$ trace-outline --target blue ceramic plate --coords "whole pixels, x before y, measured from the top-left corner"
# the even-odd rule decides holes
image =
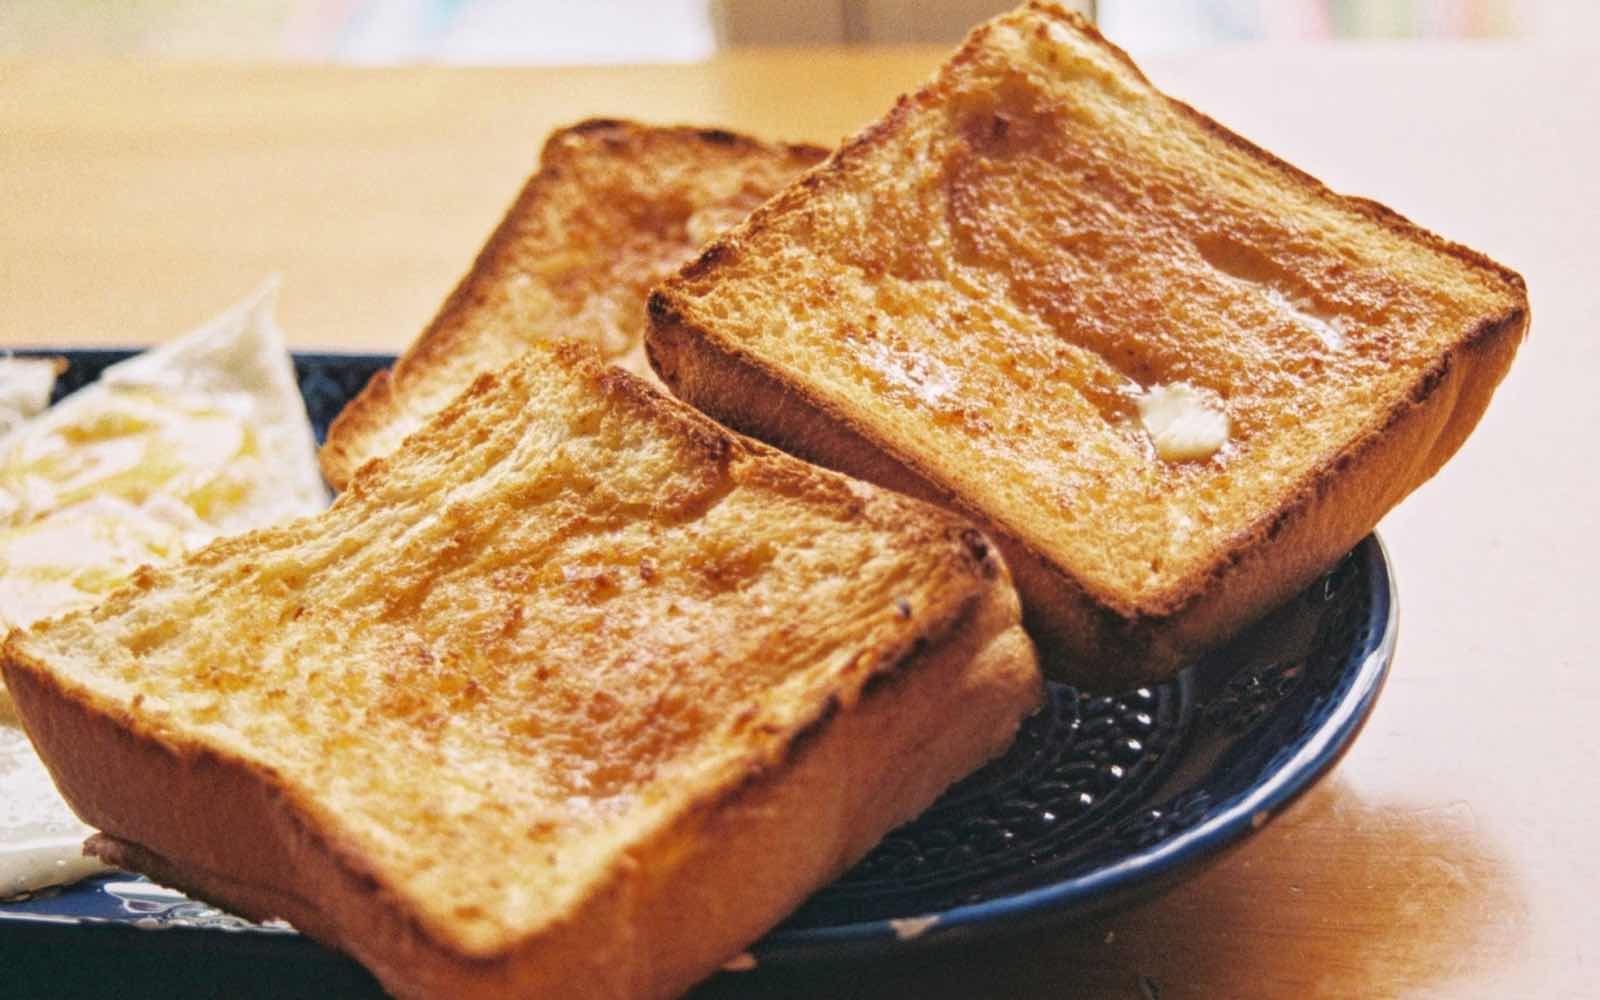
[[[1046,707],[1026,723],[1012,751],[951,790],[923,816],[893,833],[853,870],[817,894],[750,951],[760,964],[840,958],[949,944],[1083,915],[1153,893],[1194,871],[1262,827],[1331,768],[1350,745],[1375,703],[1393,653],[1396,631],[1394,590],[1384,549],[1373,535],[1285,608],[1169,683],[1104,698],[1052,682]],[[357,969],[286,928],[249,923],[121,873],[0,905],[0,955],[69,945],[68,955],[115,955],[120,976],[139,958],[158,979],[174,951],[205,959],[185,966],[184,984],[209,992],[264,984],[261,970],[339,992],[372,986]],[[297,373],[319,440],[333,416],[389,358],[370,355],[298,354]],[[82,385],[129,351],[68,351],[70,366],[59,392]],[[195,983],[196,968],[215,978]],[[129,935],[129,928],[162,932]]]

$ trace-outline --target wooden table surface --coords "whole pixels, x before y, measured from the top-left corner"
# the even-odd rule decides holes
[[[1384,521],[1404,611],[1393,677],[1359,743],[1331,777],[1234,855],[1155,902],[1080,926],[900,964],[719,976],[704,996],[1153,997],[1600,996],[1596,765],[1600,760],[1600,666],[1595,645],[1600,368],[1589,325],[1600,320],[1599,46],[1591,39],[1560,50],[1504,44],[1245,47],[1145,60],[1153,80],[1338,188],[1370,196],[1523,272],[1531,289],[1533,332],[1482,424],[1451,466]],[[554,126],[598,114],[722,125],[790,139],[833,141],[880,112],[938,62],[938,51],[746,53],[694,66],[573,69],[359,69],[0,62],[0,345],[152,342],[175,336],[245,293],[269,272],[284,276],[281,320],[295,345],[399,350],[430,316],[534,163],[543,136]]]

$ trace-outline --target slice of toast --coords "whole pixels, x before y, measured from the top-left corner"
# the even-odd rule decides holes
[[[1522,279],[1482,256],[1427,233],[1374,202],[1341,196],[1152,87],[1124,54],[1059,7],[1036,3],[980,26],[928,84],[718,241],[651,296],[650,359],[673,391],[723,422],[808,458],[970,514],[1000,543],[1023,594],[1027,623],[1051,669],[1098,687],[1164,676],[1295,592],[1368,532],[1386,511],[1440,468],[1477,422],[1524,334],[1529,314]]]
[[[554,132],[544,146],[539,166],[441,310],[389,372],[379,373],[333,422],[320,456],[325,477],[341,489],[364,461],[386,453],[467,387],[476,374],[506,365],[532,343],[556,337],[582,338],[596,344],[608,359],[653,380],[642,353],[646,290],[692,256],[693,252],[826,155],[819,147],[770,143],[717,129],[649,126],[614,120],[591,120]]]
[[[570,343],[483,376],[391,457],[370,463],[326,514],[212,544],[176,567],[145,570],[99,607],[11,634],[0,661],[25,725],[66,798],[102,835],[95,850],[253,918],[278,916],[364,963],[398,996],[670,997],[717,968],[955,780],[1002,750],[1041,695],[1041,679],[1004,564],[979,533],[949,513],[808,465],[731,432]]]

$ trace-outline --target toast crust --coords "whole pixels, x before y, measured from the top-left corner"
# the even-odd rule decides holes
[[[954,776],[971,771],[1009,746],[1018,720],[1040,697],[1038,672],[1012,596],[997,587],[951,625],[949,642],[933,642],[879,666],[854,705],[831,700],[816,716],[780,735],[770,759],[750,764],[741,779],[701,797],[615,863],[603,885],[533,941],[491,953],[470,955],[417,919],[357,852],[326,836],[317,806],[269,771],[231,754],[173,739],[138,723],[88,692],[69,690],[42,665],[8,649],[5,677],[65,796],[91,825],[112,831],[89,842],[94,854],[256,920],[282,918],[318,941],[353,955],[397,996],[673,997],[704,977],[867,852],[883,834],[928,807]],[[204,815],[220,801],[229,807],[198,826],[180,818]],[[174,860],[212,855],[222,843],[229,853],[211,862]],[[861,759],[887,761],[863,777]],[[171,793],[161,801],[139,790],[159,787]]]
[[[1000,548],[1024,601],[1025,624],[1039,647],[1046,670],[1093,689],[1109,691],[1161,679],[1296,594],[1372,530],[1368,504],[1387,510],[1436,473],[1475,427],[1516,352],[1526,325],[1526,311],[1477,329],[1420,381],[1414,395],[1393,406],[1387,417],[1297,487],[1291,501],[1252,524],[1200,575],[1145,608],[1125,606],[1114,598],[1093,594],[1040,548],[1024,540],[938,480],[916,453],[896,453],[870,438],[851,416],[787,383],[764,362],[680,320],[664,294],[650,300],[655,325],[646,346],[652,363],[671,390],[730,428],[763,439],[793,454],[959,513],[975,522]]]
[[[559,336],[597,341],[608,357],[639,375],[650,375],[641,355],[645,290],[692,254],[723,223],[730,224],[827,153],[815,146],[766,142],[725,130],[685,126],[655,127],[615,119],[591,119],[554,132],[545,143],[539,165],[434,318],[390,370],[379,371],[335,419],[319,456],[325,479],[342,490],[365,460],[388,452],[470,383],[474,374],[506,365],[533,342]]]
[[[47,635],[87,624],[99,634],[119,615],[133,614],[146,593],[177,586],[190,574],[214,583],[276,562],[284,541],[321,546],[312,523],[220,541],[175,568],[142,571],[140,580],[94,611],[10,636],[0,651],[0,665],[25,724],[68,802],[104,834],[93,849],[254,918],[284,916],[307,934],[357,957],[396,995],[662,997],[675,995],[747,945],[893,827],[927,806],[946,785],[1002,750],[1043,692],[1032,647],[1020,626],[1020,606],[1000,556],[976,530],[942,512],[862,486],[736,436],[617,368],[603,368],[571,346],[554,352],[632,425],[661,421],[695,458],[681,460],[772,499],[774,511],[805,503],[894,537],[944,581],[917,592],[916,605],[884,609],[855,644],[828,655],[826,673],[809,664],[778,675],[743,712],[723,718],[696,749],[711,763],[667,788],[626,827],[628,838],[576,890],[511,931],[489,934],[415,898],[417,882],[373,853],[369,840],[292,761],[282,768],[172,711],[178,695],[145,681],[131,698],[109,645],[87,655],[108,667],[58,668]],[[486,406],[510,407],[505,381],[527,388],[538,358],[530,356],[513,371],[486,375],[395,456],[370,462],[325,519],[390,503],[406,470],[444,453],[457,464],[472,461],[459,448]],[[713,484],[671,502],[669,524],[732,503],[732,493]],[[415,620],[405,581],[393,580],[394,607]],[[602,433],[582,412],[572,412],[576,434]],[[140,707],[146,688],[167,706],[153,713]],[[340,647],[360,656],[355,637]],[[438,864],[464,864],[449,853]]]
[[[1437,471],[1479,420],[1528,328],[1525,285],[1518,275],[1473,251],[1429,233],[1375,202],[1340,195],[1179,101],[1154,95],[1186,122],[1274,175],[1301,196],[1355,215],[1399,239],[1461,263],[1499,304],[1463,329],[1404,389],[1283,488],[1279,501],[1243,520],[1201,557],[1152,586],[1112,585],[1079,572],[1037,518],[1001,516],[952,474],[947,458],[815,390],[809,376],[798,376],[740,338],[724,317],[727,299],[705,305],[720,279],[746,275],[782,232],[803,231],[812,204],[850,204],[849,195],[921,116],[955,98],[954,81],[978,62],[999,26],[1041,44],[1061,27],[1079,35],[1149,87],[1129,58],[1079,19],[1049,4],[1037,3],[975,30],[933,81],[841,147],[827,162],[772,199],[652,294],[646,352],[672,391],[729,425],[809,459],[958,511],[978,521],[1003,549],[1024,598],[1027,621],[1053,671],[1081,683],[1107,688],[1163,677],[1291,596],[1370,531],[1380,516]]]
[[[816,718],[784,734],[774,758],[750,769],[742,781],[702,798],[616,864],[604,885],[533,942],[497,953],[467,956],[409,914],[401,901],[354,855],[320,834],[317,816],[268,773],[232,756],[176,743],[120,719],[115,711],[62,689],[46,670],[20,663],[6,668],[47,757],[81,761],[57,777],[71,803],[110,803],[90,824],[128,831],[127,836],[102,835],[89,842],[94,854],[252,919],[284,918],[307,935],[360,961],[396,996],[674,997],[749,945],[818,887],[841,874],[886,832],[930,806],[955,774],[965,774],[1006,749],[1021,715],[1039,701],[1039,682],[1030,645],[1001,590],[963,616],[952,642],[917,650],[884,667],[853,707],[832,703]],[[173,860],[133,840],[138,829],[173,852],[197,849],[228,835],[248,851],[216,868]],[[193,814],[220,800],[230,806],[197,844],[184,842],[196,830],[167,831],[173,817]],[[149,786],[174,789],[170,807],[136,791]],[[861,758],[890,761],[858,781]],[[964,705],[956,720],[941,706]]]

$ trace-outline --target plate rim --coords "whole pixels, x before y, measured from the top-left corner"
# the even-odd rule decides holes
[[[95,355],[135,355],[163,345],[159,343],[143,344],[127,344],[108,343],[91,345],[57,346],[29,344],[0,347],[0,356],[33,357],[81,357]],[[288,345],[287,352],[293,360],[319,361],[326,360],[381,361],[392,363],[399,359],[397,354],[380,350],[304,347]]]
[[[1389,674],[1398,638],[1399,606],[1392,561],[1381,537],[1373,530],[1350,551],[1371,550],[1365,566],[1373,600],[1366,621],[1384,623],[1369,638],[1348,687],[1328,715],[1289,758],[1200,823],[1135,851],[1111,865],[1008,895],[928,913],[912,919],[938,918],[924,929],[899,930],[895,925],[908,918],[890,918],[794,930],[774,929],[748,949],[758,963],[783,964],[838,956],[842,953],[947,944],[955,941],[1008,934],[1029,926],[1108,908],[1140,889],[1152,889],[1186,869],[1212,862],[1262,829],[1329,773],[1349,750],[1372,713]]]

